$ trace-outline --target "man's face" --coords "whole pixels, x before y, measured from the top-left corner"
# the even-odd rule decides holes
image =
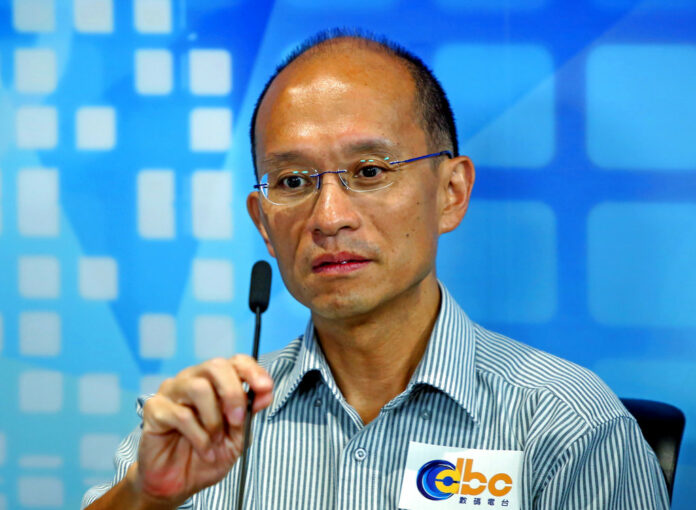
[[[283,280],[293,296],[321,317],[336,319],[358,318],[373,311],[435,276],[434,265],[438,235],[442,230],[441,217],[443,185],[430,160],[405,165],[399,180],[388,189],[365,193],[356,193],[343,188],[335,174],[324,174],[319,194],[295,206],[274,206],[253,192],[249,199],[249,210],[267,244],[270,254],[277,258]],[[269,90],[259,110],[256,126],[256,155],[259,172],[271,169],[281,161],[321,170],[334,170],[343,168],[367,154],[398,160],[427,154],[429,146],[414,111],[414,85],[405,68],[393,59],[373,52],[354,48],[350,51],[334,52],[294,63],[281,73]]]

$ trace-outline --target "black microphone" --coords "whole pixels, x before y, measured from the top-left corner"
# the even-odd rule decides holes
[[[255,263],[252,269],[249,297],[249,305],[252,312],[255,312],[258,307],[261,313],[265,312],[268,306],[270,295],[271,279],[272,273],[270,265],[265,260],[260,260]]]
[[[269,302],[272,272],[270,265],[265,261],[261,260],[256,262],[252,268],[249,297],[249,304],[251,311],[255,313],[255,329],[252,353],[253,358],[257,361],[258,357],[261,322],[261,314],[267,310]],[[240,461],[241,461],[237,505],[237,510],[242,510],[246,479],[247,465],[247,457],[246,453],[249,445],[251,419],[254,397],[254,393],[250,388],[247,393],[247,408],[244,426],[244,443]]]

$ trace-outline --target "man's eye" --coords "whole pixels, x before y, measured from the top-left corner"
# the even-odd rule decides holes
[[[294,189],[301,188],[310,184],[308,179],[299,175],[291,175],[280,178],[278,181],[278,186],[282,188],[295,190]]]
[[[356,173],[356,177],[369,179],[378,177],[386,170],[376,165],[371,165],[369,166],[365,166],[359,169]]]

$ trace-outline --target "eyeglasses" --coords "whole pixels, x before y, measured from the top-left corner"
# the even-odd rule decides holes
[[[332,171],[320,171],[309,167],[291,166],[263,174],[254,188],[260,191],[266,200],[276,205],[283,206],[290,206],[299,204],[310,196],[317,194],[321,187],[323,174],[336,174],[344,187],[354,192],[360,193],[376,191],[391,187],[399,178],[401,169],[403,165],[424,159],[445,156],[452,158],[452,153],[447,150],[399,161],[389,161],[390,157],[367,157],[361,158],[345,168]]]

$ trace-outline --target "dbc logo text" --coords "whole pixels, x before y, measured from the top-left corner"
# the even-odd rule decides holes
[[[419,470],[417,476],[417,483],[418,489],[423,496],[431,500],[444,500],[455,494],[470,495],[474,496],[479,495],[486,489],[493,496],[499,497],[508,494],[512,488],[512,478],[506,473],[498,473],[488,478],[483,473],[473,471],[473,459],[458,458],[456,466],[445,460],[433,460],[423,465]]]

